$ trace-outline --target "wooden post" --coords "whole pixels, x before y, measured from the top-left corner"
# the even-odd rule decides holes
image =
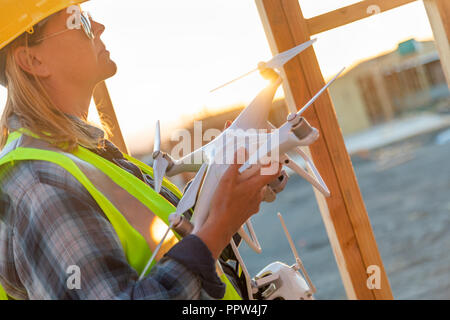
[[[110,141],[116,145],[123,153],[130,154],[122,134],[120,128],[114,109],[107,87],[105,82],[103,81],[97,85],[94,91],[94,99],[99,116],[102,122],[107,123],[111,129],[112,137],[110,137]]]
[[[435,41],[440,57],[441,64],[445,74],[449,88],[450,88],[450,44],[449,46],[450,38],[450,0],[424,0],[424,4],[433,32]]]
[[[304,115],[312,125],[319,130],[322,137],[309,148],[315,163],[331,191],[331,197],[326,199],[316,193],[320,210],[341,275],[348,298],[353,299],[393,299],[389,282],[381,259],[366,210],[343,138],[328,91],[320,97],[316,102]],[[310,39],[306,22],[303,16],[297,0],[255,0],[270,44],[274,54],[291,48]],[[288,103],[294,103],[297,108],[301,107],[307,101],[325,84],[313,49],[310,48],[288,63],[284,69],[285,76],[284,87]],[[381,284],[380,289],[369,289],[367,285],[368,275],[368,269],[371,265],[379,268]]]

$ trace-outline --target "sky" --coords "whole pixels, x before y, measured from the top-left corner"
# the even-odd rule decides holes
[[[152,138],[156,120],[161,120],[162,134],[167,134],[183,121],[203,111],[213,112],[232,105],[249,103],[265,83],[257,73],[216,92],[209,94],[210,90],[256,67],[258,61],[268,61],[272,56],[254,0],[171,0],[159,1],[137,0],[118,1],[106,0],[92,0],[82,6],[96,19],[107,26],[102,38],[118,67],[118,73],[106,82],[108,86],[123,135],[132,153],[151,149]],[[314,46],[323,75],[328,78],[345,66],[349,67],[359,61],[396,49],[398,42],[413,38],[420,40],[432,39],[432,32],[422,2],[418,1],[399,8],[314,36],[319,39]],[[359,1],[351,0],[299,0],[306,19]],[[6,99],[6,90],[0,88],[0,111]],[[95,107],[91,105],[89,119],[98,123]],[[282,88],[277,95],[282,96]]]

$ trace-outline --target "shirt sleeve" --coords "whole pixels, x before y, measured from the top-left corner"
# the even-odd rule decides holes
[[[138,273],[128,264],[119,240],[113,228],[93,199],[80,199],[79,194],[69,192],[63,188],[43,183],[31,185],[17,204],[17,218],[14,230],[14,262],[21,280],[31,299],[184,299],[196,299],[204,297],[220,298],[220,292],[210,288],[212,282],[214,288],[214,264],[210,252],[199,238],[182,240],[152,268],[151,273],[141,281],[138,281]],[[203,264],[200,268],[192,265],[192,261],[183,257],[177,246],[181,248],[185,247],[203,248],[196,252]],[[203,287],[208,290],[205,295]]]
[[[204,290],[212,297],[217,298],[221,298],[224,296],[226,287],[217,275],[215,268],[215,261],[210,251],[201,239],[194,235],[189,235],[167,252],[165,256],[172,258],[186,266],[189,266],[189,270],[194,272],[200,276]]]

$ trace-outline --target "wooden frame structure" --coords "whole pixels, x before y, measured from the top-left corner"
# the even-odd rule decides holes
[[[330,96],[326,93],[304,114],[309,122],[320,131],[322,137],[307,150],[312,156],[319,170],[330,189],[332,196],[326,199],[316,192],[316,197],[347,295],[349,299],[393,299],[390,286],[377,246],[349,155],[348,155]],[[417,0],[367,0],[308,19],[304,18],[298,0],[255,0],[273,54],[289,49],[310,39],[311,35],[332,29],[370,16],[366,9],[374,5],[382,12],[410,3]],[[310,48],[287,64],[284,69],[285,77],[284,90],[290,111],[296,111],[296,106],[301,106],[315,94],[325,83],[318,64],[314,49]],[[445,74],[450,84],[450,51],[449,47],[450,29],[450,0],[423,0],[431,24]],[[95,90],[95,99],[101,120],[110,123],[113,135],[111,139],[121,150],[128,153],[105,83],[101,83]],[[377,266],[380,273],[381,287],[376,289],[369,289],[367,282],[371,266]]]
[[[112,137],[110,137],[110,141],[114,143],[122,152],[129,154],[129,151],[126,144],[124,139],[117,119],[109,92],[106,85],[105,81],[103,81],[97,85],[94,91],[94,100],[100,119],[103,124],[108,124],[111,130]]]
[[[450,18],[450,1],[446,0],[423,0],[433,32],[436,44],[440,57],[442,66],[446,77],[447,83],[450,89]]]

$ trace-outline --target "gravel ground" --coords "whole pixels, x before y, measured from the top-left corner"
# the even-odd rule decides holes
[[[434,144],[436,133],[416,137],[371,152],[364,158],[354,156],[352,160],[374,232],[395,299],[450,299],[450,210],[450,143],[440,145]],[[263,249],[262,255],[256,254],[243,243],[240,248],[250,273],[254,275],[266,265],[276,260],[291,264],[294,260],[276,213],[281,212],[291,233],[306,269],[318,291],[315,295],[317,299],[346,299],[346,295],[313,192],[309,184],[297,176],[291,176],[287,186],[274,203],[264,203],[259,214],[253,218],[254,226]]]

